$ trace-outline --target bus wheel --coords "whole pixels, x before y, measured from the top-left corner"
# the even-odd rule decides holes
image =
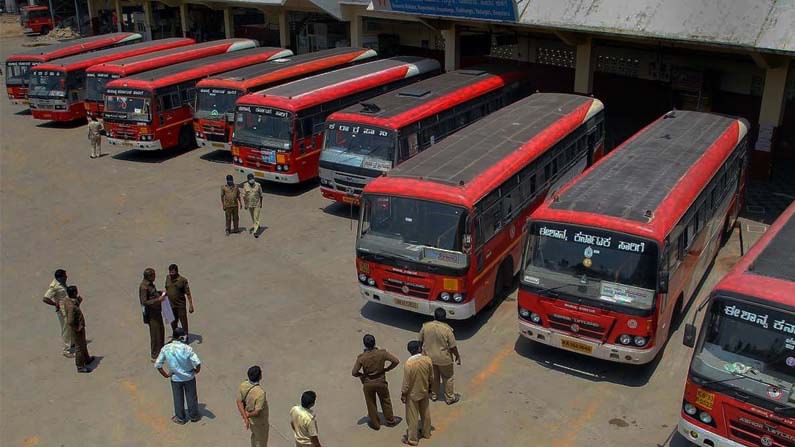
[[[49,27],[45,26],[42,26],[40,29],[40,35],[46,35],[50,32]]]
[[[179,141],[179,147],[185,150],[195,148],[197,144],[195,140],[195,136],[193,130],[190,126],[185,126],[180,130]]]
[[[498,271],[495,283],[494,295],[492,300],[489,304],[489,308],[496,308],[505,298],[510,293],[512,284],[512,263],[510,257],[502,262]]]
[[[683,295],[680,294],[679,298],[678,298],[674,308],[671,320],[669,333],[673,333],[673,331],[677,330],[680,324],[684,319],[683,299]]]

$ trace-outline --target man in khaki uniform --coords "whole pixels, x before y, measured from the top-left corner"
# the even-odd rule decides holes
[[[90,142],[91,146],[91,153],[90,158],[94,159],[101,156],[101,133],[103,129],[103,125],[98,121],[96,117],[90,117],[88,124],[88,138]]]
[[[246,182],[243,187],[243,202],[245,206],[249,211],[252,221],[253,226],[249,231],[254,234],[255,238],[259,237],[258,231],[260,227],[260,220],[263,198],[261,185],[256,181],[253,174],[248,174]]]
[[[90,373],[91,369],[87,366],[94,362],[95,358],[88,353],[84,315],[80,307],[83,300],[79,295],[77,286],[67,286],[67,298],[63,301],[66,312],[66,321],[72,330],[72,334],[75,345],[75,363],[78,373]]]
[[[67,297],[66,285],[67,277],[66,271],[62,269],[57,269],[54,273],[54,279],[50,284],[42,300],[45,303],[54,307],[59,322],[63,346],[63,355],[69,358],[73,357],[73,346],[71,328],[66,323],[66,310],[64,305],[64,301]]]
[[[157,276],[153,268],[146,268],[143,273],[143,279],[139,287],[139,297],[140,303],[144,310],[144,321],[149,326],[150,340],[150,351],[151,361],[154,363],[158,357],[161,349],[164,344],[164,323],[162,315],[162,303],[166,298],[166,294],[155,289],[154,282]]]
[[[239,217],[238,210],[242,207],[239,188],[234,182],[233,175],[226,175],[226,185],[223,186],[221,192],[221,202],[225,215],[226,235],[229,235],[233,230],[236,234],[239,230]],[[234,225],[232,229],[232,224]]]
[[[166,278],[164,286],[170,304],[172,308],[175,319],[171,322],[172,332],[176,329],[179,323],[184,331],[186,343],[189,339],[188,322],[188,313],[194,313],[194,307],[190,288],[187,279],[179,274],[179,269],[176,264],[172,264],[168,267],[169,273]],[[186,298],[187,300],[187,308],[186,305]]]
[[[291,425],[296,443],[296,447],[304,447],[308,446],[315,447],[321,447],[319,439],[316,417],[312,410],[316,401],[316,393],[313,391],[305,391],[301,397],[301,404],[291,408],[290,413]]]
[[[431,438],[431,418],[429,408],[430,388],[431,384],[433,367],[431,359],[422,353],[420,341],[413,340],[408,343],[408,350],[411,356],[406,362],[404,368],[404,374],[401,395],[401,400],[405,405],[405,412],[408,428],[403,443],[415,446],[419,444],[419,437]],[[420,429],[420,421],[422,421],[422,425]]]
[[[453,330],[445,321],[446,313],[444,309],[438,307],[434,313],[434,321],[426,322],[419,333],[419,340],[423,347],[423,351],[433,362],[433,379],[431,393],[431,398],[436,401],[439,396],[440,378],[444,387],[446,403],[450,405],[460,401],[460,395],[454,393],[454,373],[453,358],[458,365],[462,364],[457,347]]]
[[[358,355],[352,371],[353,376],[361,379],[369,420],[368,425],[375,430],[380,430],[380,420],[377,410],[376,395],[380,401],[385,419],[385,424],[390,427],[397,425],[398,421],[394,417],[388,385],[385,374],[395,368],[400,362],[395,356],[383,349],[376,348],[376,341],[373,335],[367,334],[363,338],[364,352]],[[389,366],[384,365],[389,361]]]
[[[265,390],[260,386],[261,374],[261,368],[258,366],[253,366],[248,369],[248,380],[241,383],[238,393],[237,400],[237,406],[243,420],[245,428],[251,431],[251,447],[267,447],[269,431],[269,413]]]

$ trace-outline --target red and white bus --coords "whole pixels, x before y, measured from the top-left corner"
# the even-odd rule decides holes
[[[507,293],[519,268],[526,218],[546,195],[586,168],[603,151],[604,105],[594,98],[567,94],[539,93],[515,102],[464,128],[369,183],[363,191],[356,245],[356,267],[361,293],[364,300],[432,316],[437,308],[444,309],[449,319],[468,319],[488,305],[496,305]]]
[[[519,329],[523,336],[536,342],[614,362],[644,364],[654,359],[668,339],[671,329],[687,306],[741,208],[745,180],[747,123],[739,119],[709,113],[674,111],[663,116],[625,142],[585,173],[569,183],[537,209],[530,218],[518,302]]]
[[[328,115],[345,107],[436,74],[441,68],[436,60],[413,57],[394,57],[357,65],[313,76],[244,96],[237,101],[232,153],[234,167],[243,174],[253,173],[257,178],[282,183],[298,183],[318,177],[318,161],[322,145],[324,123]]]
[[[197,81],[210,75],[291,55],[292,51],[279,48],[265,47],[246,49],[181,63],[111,81],[106,85],[103,118],[109,144],[133,149],[148,150],[168,149],[179,146],[190,147],[196,145],[192,123]]]
[[[142,39],[142,34],[123,32],[90,37],[63,42],[42,47],[37,47],[13,54],[6,59],[5,81],[7,93],[12,104],[28,104],[27,95],[31,67],[37,64],[45,63],[57,59],[98,50],[137,42]]]
[[[452,71],[374,98],[332,114],[327,119],[323,149],[320,156],[319,169],[322,195],[337,202],[358,205],[362,189],[370,181],[467,125],[530,94],[529,71],[509,66],[492,65]]]
[[[695,326],[687,325],[685,329],[685,345],[695,348],[685,388],[678,430],[687,440],[699,446],[712,447],[753,447],[764,446],[787,447],[795,444],[795,307],[795,205],[794,203],[777,220],[744,258],[718,283],[705,303],[707,308],[697,344]]]
[[[86,117],[84,101],[86,93],[86,71],[89,67],[106,62],[161,50],[182,47],[195,43],[194,39],[182,38],[171,38],[151,41],[77,55],[33,66],[31,70],[30,87],[28,94],[32,115],[35,119],[59,121],[72,121]]]
[[[222,39],[154,52],[92,66],[86,70],[86,86],[85,105],[88,116],[101,117],[104,106],[103,95],[105,86],[109,81],[133,75],[138,73],[197,59],[253,47],[249,39]]]
[[[203,80],[198,83],[197,103],[194,115],[194,126],[197,142],[200,147],[227,150],[231,150],[231,138],[234,127],[235,102],[240,96],[304,77],[363,62],[378,55],[374,50],[363,48],[347,48],[343,47],[325,50],[273,61],[223,73]]]

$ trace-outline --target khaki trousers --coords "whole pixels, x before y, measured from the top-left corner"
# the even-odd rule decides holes
[[[60,310],[56,311],[57,316],[59,323],[61,331],[61,335],[63,344],[63,351],[68,353],[71,349],[73,344],[73,336],[71,327],[66,323],[65,308],[61,306]]]
[[[257,232],[260,226],[260,219],[261,207],[252,207],[248,209],[251,217],[253,226],[254,226],[253,231],[253,232]]]
[[[433,378],[431,394],[433,398],[438,399],[439,395],[440,381],[444,388],[444,395],[446,403],[455,400],[454,377],[454,366],[452,363],[448,365],[433,365]]]
[[[224,208],[225,216],[226,231],[231,231],[238,232],[239,222],[238,206],[234,206],[236,207]],[[230,226],[233,224],[233,227]]]
[[[92,137],[94,138],[90,138],[91,150],[91,155],[94,157],[99,157],[101,154],[101,137]]]
[[[73,331],[75,346],[75,364],[77,368],[83,368],[89,363],[90,357],[87,346],[86,333],[84,328],[81,332]]]
[[[416,401],[408,399],[405,405],[405,414],[408,426],[407,433],[407,439],[410,445],[417,445],[419,441],[419,436],[426,438],[431,438],[431,418],[429,408],[429,398]],[[423,423],[420,428],[420,421]]]
[[[387,423],[393,423],[394,417],[388,385],[387,381],[371,381],[363,384],[363,391],[369,419],[372,427],[376,429],[380,428],[380,420],[377,409],[377,403],[376,398],[380,400],[382,409]]]
[[[250,424],[251,438],[251,447],[267,447],[268,442],[269,430],[269,425],[266,423],[262,424]]]

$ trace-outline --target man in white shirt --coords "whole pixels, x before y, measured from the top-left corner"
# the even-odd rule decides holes
[[[195,375],[199,373],[201,368],[201,361],[190,346],[184,343],[185,331],[179,327],[174,330],[174,339],[162,348],[155,362],[155,367],[161,375],[171,381],[175,415],[171,418],[173,422],[179,424],[185,424],[189,418],[192,423],[200,420]],[[187,419],[185,408],[185,401],[187,401]],[[168,371],[164,370],[163,365],[167,364]]]

